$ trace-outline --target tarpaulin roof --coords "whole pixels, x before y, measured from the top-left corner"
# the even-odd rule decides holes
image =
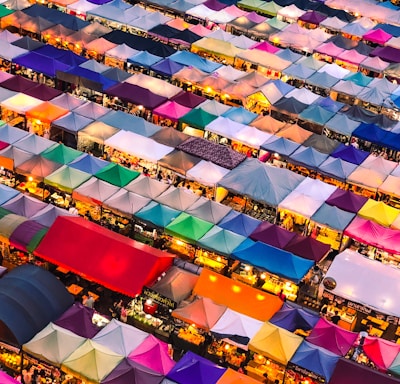
[[[67,109],[71,111],[89,102],[85,102],[85,101],[74,96],[68,93],[62,93],[62,94],[58,96],[51,100],[51,103],[57,106]]]
[[[33,154],[24,150],[17,148],[13,146],[8,146],[8,147],[0,151],[0,165],[9,170],[13,170],[21,164],[34,156]]]
[[[356,148],[354,146],[350,145],[340,144],[331,154],[332,157],[340,158],[351,163],[359,165],[369,156],[369,152],[364,151]]]
[[[343,231],[348,226],[355,216],[355,213],[348,212],[337,207],[324,203],[314,214],[311,218],[311,220],[339,231]]]
[[[95,120],[107,114],[113,112],[108,108],[104,107],[94,102],[89,101],[82,104],[79,104],[77,107],[73,108],[75,113],[79,114],[85,117]],[[52,100],[53,104],[56,100]]]
[[[47,149],[40,154],[43,158],[62,164],[67,164],[74,160],[82,154],[82,152],[66,146],[63,144],[55,144],[55,145]]]
[[[87,173],[71,167],[64,165],[44,178],[44,183],[51,186],[68,193],[72,193],[75,188],[79,187],[83,183],[90,179],[91,174]]]
[[[93,280],[113,290],[132,296],[141,292],[143,286],[152,282],[172,264],[173,255],[158,250],[115,233],[80,217],[58,217],[38,247],[35,251],[36,255],[71,270],[83,273]],[[75,254],[86,254],[85,258],[76,259]],[[78,231],[82,236],[75,237]],[[58,244],[64,244],[61,249]],[[70,241],[73,237],[76,241]]]
[[[49,322],[54,320],[70,306],[73,302],[73,298],[68,292],[65,287],[55,276],[44,269],[28,264],[27,264],[14,269],[1,279],[0,284],[0,292],[2,303],[0,314],[0,319],[8,330],[8,337],[3,336],[3,341],[10,343],[12,345],[20,345],[28,341],[47,325]]]
[[[152,201],[146,206],[136,213],[135,212],[135,217],[140,219],[151,223],[159,227],[163,228],[167,226],[172,221],[177,217],[178,217],[181,211],[174,209],[162,204]]]
[[[308,131],[296,124],[287,124],[287,125],[276,133],[276,136],[285,138],[295,142],[301,144],[305,141],[311,136],[312,136],[312,132]],[[300,148],[299,146],[298,149]]]
[[[320,318],[316,325],[314,327],[310,335],[305,339],[309,342],[313,344],[324,348],[337,355],[341,356],[345,356],[353,345],[357,338],[358,334],[344,329],[330,322],[324,318]]]
[[[378,191],[384,193],[395,196],[399,196],[400,190],[400,177],[391,175],[388,175],[388,176],[383,183],[379,186]]]
[[[128,58],[127,62],[134,64],[136,64],[149,68],[153,65],[163,59],[162,58],[162,57],[157,56],[150,53],[145,50],[140,52],[139,52]]]
[[[16,190],[3,184],[0,184],[0,205],[2,205],[19,194],[19,193],[21,193]]]
[[[24,352],[41,360],[56,366],[60,366],[63,361],[75,350],[84,343],[85,339],[81,336],[77,335],[71,331],[54,324],[50,322],[47,326],[38,333],[30,340],[22,346],[24,351]]]
[[[250,376],[240,373],[234,369],[228,368],[218,381],[217,384],[255,384],[259,383],[259,381],[250,377]]]
[[[255,336],[250,340],[249,349],[255,352],[263,355],[283,365],[287,364],[303,340],[302,337],[296,335],[282,328],[276,326],[268,322],[265,322]]]
[[[226,229],[239,234],[246,237],[250,235],[260,224],[260,221],[252,217],[242,213],[232,210],[217,224],[222,228]]]
[[[112,320],[91,339],[95,342],[109,348],[114,352],[126,357],[142,343],[149,335],[148,333],[129,325],[112,318]]]
[[[214,303],[211,299],[205,297],[201,297],[186,305],[177,309],[172,312],[172,316],[178,318],[183,321],[190,324],[194,324],[198,327],[204,329],[208,331],[213,327],[223,314],[227,308],[226,306]]]
[[[238,281],[234,281],[227,277],[204,268],[201,273],[193,291],[197,295],[210,298],[215,302],[226,306],[231,309],[240,313],[261,321],[269,320],[282,306],[282,301],[275,295],[258,290]]]
[[[382,184],[385,179],[386,179],[387,175],[382,172],[377,171],[373,169],[370,169],[359,166],[349,175],[347,179],[347,183],[352,184],[358,185],[375,190]]]
[[[9,241],[10,245],[25,252],[32,252],[37,246],[47,231],[46,227],[32,220],[26,220],[16,227],[10,236]]]
[[[141,174],[136,178],[124,187],[124,189],[142,196],[148,198],[153,199],[158,196],[169,188],[170,184],[160,182],[156,179],[150,178]]]
[[[305,369],[318,375],[328,381],[329,381],[339,359],[339,356],[328,351],[323,348],[319,347],[307,342],[308,341],[303,341],[302,343],[296,351],[289,363],[289,368],[292,364]]]
[[[296,233],[287,230],[282,227],[275,224],[270,223],[267,221],[262,221],[252,233],[249,237],[255,241],[259,241],[277,248],[283,249],[295,236],[296,238]]]
[[[289,161],[295,164],[305,165],[308,168],[316,170],[328,157],[328,155],[320,152],[312,147],[307,147],[302,145],[292,153],[289,157]]]
[[[129,183],[141,174],[137,171],[132,170],[115,163],[110,163],[110,164],[98,171],[94,176],[99,179],[107,182],[111,184],[119,187],[123,187]]]
[[[383,371],[387,371],[400,351],[400,346],[392,341],[384,340],[376,337],[372,337],[368,336],[365,340],[363,346],[363,351],[369,360],[373,362],[377,368]]]
[[[119,215],[132,217],[133,213],[134,214],[145,206],[150,202],[150,199],[128,191],[123,188],[121,188],[118,192],[113,195],[103,202],[104,207]]]
[[[314,261],[304,259],[291,253],[271,246],[261,242],[255,242],[249,239],[240,244],[232,253],[232,257],[234,258],[266,270],[271,273],[278,275],[297,283],[304,277],[313,265]]]
[[[360,125],[360,122],[351,119],[345,115],[341,113],[336,113],[325,125],[325,127],[335,132],[345,134],[343,135],[351,136],[352,132]]]
[[[165,156],[158,160],[158,165],[172,170],[182,175],[186,175],[187,172],[202,160],[199,157],[186,153],[180,150],[174,150]]]
[[[302,308],[292,304],[284,303],[281,309],[270,319],[270,323],[287,330],[291,332],[295,332],[298,328],[304,331],[309,331],[315,326],[318,321],[320,317],[315,313]]]
[[[67,165],[70,166],[68,167],[74,168],[86,173],[93,175],[108,165],[108,162],[106,161],[93,156],[87,153],[83,153],[83,154]]]
[[[84,306],[79,302],[74,302],[72,306],[71,306],[54,321],[54,324],[69,330],[76,334],[85,338],[92,338],[99,332],[101,328],[96,325],[92,322],[92,318],[94,314],[94,309]]]
[[[248,158],[239,165],[235,167],[232,171],[222,178],[218,185],[239,194],[248,196],[257,201],[265,203],[269,205],[276,206],[303,180],[303,177],[285,169],[271,167],[266,165],[255,159]]]
[[[226,368],[221,367],[212,362],[211,361],[199,356],[188,350],[171,371],[167,374],[167,378],[172,380],[181,384],[216,384],[226,370]]]
[[[153,114],[166,118],[167,118],[173,121],[177,121],[183,116],[190,112],[191,108],[186,107],[181,105],[176,102],[172,101],[167,101],[167,102],[159,106],[153,110]]]
[[[1,108],[6,109],[19,113],[17,114],[25,115],[27,110],[28,110],[43,103],[43,101],[39,99],[33,97],[22,93],[17,93],[17,94],[2,101],[1,102]]]
[[[100,121],[95,121],[82,129],[78,133],[78,138],[83,138],[90,142],[95,142],[103,145],[106,140],[114,135],[119,132],[119,129],[111,126]]]
[[[201,57],[191,52],[185,51],[179,51],[170,56],[170,59],[184,65],[193,66],[207,73],[211,73],[217,70],[222,64],[216,63]]]
[[[261,145],[261,148],[271,152],[275,152],[279,154],[287,157],[290,156],[301,145],[290,140],[283,137],[278,137],[274,135],[273,135],[266,141]]]
[[[154,64],[150,67],[151,70],[159,74],[166,76],[171,76],[175,74],[177,72],[184,68],[184,65],[175,62],[168,58],[166,58]]]
[[[74,112],[70,112],[65,115],[57,119],[52,122],[52,126],[63,130],[70,133],[75,134],[80,130],[87,126],[89,124],[93,122],[93,119],[88,118],[78,114]]]

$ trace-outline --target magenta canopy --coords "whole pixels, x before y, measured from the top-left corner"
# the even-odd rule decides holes
[[[379,28],[367,32],[367,33],[363,35],[363,40],[369,41],[375,43],[382,45],[387,42],[387,41],[393,37],[392,35]]]
[[[175,366],[175,363],[169,355],[168,350],[168,345],[164,342],[158,339],[152,335],[149,335],[135,350],[131,352],[128,358],[133,361],[146,367],[160,374],[165,375]]]
[[[264,220],[251,234],[249,237],[253,240],[262,242],[268,244],[277,248],[283,249],[292,239],[296,237],[296,233],[287,230],[277,225],[270,223]]]
[[[192,110],[192,108],[189,108],[177,103],[178,102],[172,101],[167,101],[167,102],[161,105],[153,110],[153,114],[166,118],[176,122],[183,116]]]
[[[356,213],[360,210],[363,205],[367,202],[368,198],[360,195],[355,194],[355,193],[348,190],[343,190],[338,187],[335,191],[326,201],[327,204],[349,212]]]
[[[326,349],[335,354],[340,356],[344,356],[348,353],[350,349],[354,344],[358,336],[358,333],[348,331],[328,321],[324,318],[321,318],[317,323],[313,329],[311,333],[306,340],[311,343]]]
[[[355,217],[354,219],[345,230],[344,234],[355,240],[364,244],[368,244],[393,254],[400,254],[400,232],[397,230],[388,228],[380,225],[372,221],[364,219],[360,217]]]
[[[0,371],[0,382],[3,384],[20,384],[20,382],[13,378],[3,371]]]
[[[347,359],[339,359],[332,376],[328,384],[394,384],[399,383],[399,380],[386,374],[381,373],[366,366],[354,362]]]
[[[367,336],[363,346],[363,350],[366,355],[377,367],[379,369],[383,371],[387,371],[400,351],[400,345],[396,343],[386,340],[374,337]]]
[[[281,49],[273,45],[266,41],[261,42],[255,44],[255,45],[250,48],[251,49],[256,49],[271,53],[275,53],[281,50]]]

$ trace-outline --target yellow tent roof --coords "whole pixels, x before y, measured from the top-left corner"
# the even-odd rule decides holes
[[[266,321],[249,343],[249,349],[271,359],[276,362],[285,365],[287,364],[303,341],[302,337],[295,335],[295,334],[284,329],[276,326]]]
[[[374,221],[379,224],[388,227],[393,223],[398,216],[400,212],[400,210],[390,206],[381,201],[377,201],[369,199],[364,205],[358,212],[358,216],[370,220]]]
[[[269,320],[282,306],[282,301],[276,296],[259,290],[206,269],[203,269],[193,291],[197,295],[210,298],[216,303],[224,305],[235,311],[261,321]]]
[[[192,44],[192,51],[201,50],[218,55],[221,55],[227,57],[235,58],[239,53],[243,52],[243,50],[234,46],[232,43],[221,40],[216,39],[207,37],[203,37],[203,38],[199,40]]]

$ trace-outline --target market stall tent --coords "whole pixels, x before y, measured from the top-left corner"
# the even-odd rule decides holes
[[[3,384],[17,384],[20,382],[18,381],[7,374],[6,372],[2,371],[0,373],[0,379]]]
[[[222,178],[224,176],[229,172],[229,170],[213,163],[209,161],[202,160],[187,171],[186,176],[188,179],[192,179],[198,182],[203,185],[208,186],[215,186]]]
[[[141,174],[124,187],[124,189],[142,196],[147,198],[154,199],[168,189],[170,185],[166,183],[164,183],[152,178],[150,178]]]
[[[382,202],[382,201],[378,202],[369,198],[367,201],[361,208],[358,212],[357,215],[367,220],[372,220],[381,225],[388,227],[393,223],[396,219],[400,212],[399,210]]]
[[[368,198],[354,193],[348,190],[344,190],[339,188],[337,188],[335,192],[333,192],[331,196],[326,200],[326,204],[337,207],[345,211],[356,213],[360,210],[363,205],[367,202]]]
[[[140,219],[153,224],[161,228],[165,227],[169,224],[177,217],[178,217],[181,212],[182,211],[174,209],[162,204],[153,201],[136,213],[134,216]]]
[[[42,225],[48,228],[51,227],[54,222],[58,216],[77,216],[70,213],[66,210],[55,206],[51,204],[49,204],[44,208],[31,217],[31,220],[33,220]]]
[[[150,284],[171,265],[173,259],[172,255],[155,249],[144,244],[128,239],[124,236],[114,233],[96,224],[79,217],[58,217],[36,250],[35,254],[56,264],[79,273],[83,273],[91,279],[113,290],[133,296],[141,292],[144,285]],[[77,253],[87,255],[84,259],[74,257]],[[78,231],[82,235],[77,240],[76,235]],[[76,241],[70,242],[71,238],[76,238]],[[59,244],[65,245],[60,249]]]
[[[10,145],[4,149],[0,151],[0,166],[4,167],[4,168],[9,170],[13,170],[23,163],[25,162],[34,156],[33,154]]]
[[[302,337],[296,335],[282,328],[276,326],[268,322],[265,322],[254,336],[249,343],[249,349],[254,352],[258,353],[269,358],[274,361],[284,365],[286,365],[292,357],[300,345],[303,340]]]
[[[120,187],[124,187],[137,177],[139,176],[139,172],[130,169],[123,166],[119,164],[114,163],[110,163],[105,167],[100,170],[93,176],[108,183]]]
[[[292,239],[296,237],[295,233],[285,229],[283,227],[270,223],[267,221],[262,221],[248,237],[255,241],[259,241],[277,248],[283,249],[290,241]]]
[[[85,342],[86,339],[74,333],[51,322],[30,340],[22,346],[24,352],[43,361],[55,366],[60,366],[63,361],[74,351]]]
[[[396,357],[399,353],[400,347],[397,343],[375,337],[366,337],[363,347],[363,351],[366,355],[370,361],[374,363],[376,367],[382,371],[387,371],[392,365]]]
[[[19,193],[18,191],[12,188],[7,186],[8,185],[1,184],[0,187],[0,206],[2,205],[11,199],[17,196]]]
[[[194,204],[200,197],[184,188],[177,188],[170,186],[167,190],[160,195],[153,199],[159,203],[164,204],[172,208],[177,210],[184,211]],[[182,219],[190,215],[185,214]]]
[[[73,190],[72,195],[73,199],[74,199],[92,204],[101,204],[110,197],[117,193],[120,188],[104,181],[100,180],[95,177],[92,177],[80,186]]]
[[[216,384],[226,370],[226,368],[221,367],[202,357],[188,350],[185,354],[168,374],[166,377],[174,382],[181,384]]]
[[[29,133],[23,130],[16,127],[11,126],[7,124],[4,124],[0,126],[0,140],[7,143],[12,144],[16,142],[29,135]]]
[[[247,237],[260,225],[261,221],[258,220],[248,215],[238,212],[234,210],[231,210],[218,224],[220,227],[241,235]]]
[[[1,340],[12,345],[19,346],[27,342],[41,330],[51,321],[53,321],[69,307],[73,304],[73,299],[61,282],[55,278],[52,274],[42,268],[27,264],[14,269],[1,279],[0,284],[0,290],[2,298],[2,303],[0,315],[1,325]]]
[[[45,203],[39,200],[24,194],[18,194],[13,198],[7,201],[6,203],[2,204],[2,208],[6,209],[14,214],[22,216],[26,218],[30,218],[31,217],[46,207],[48,203]]]
[[[107,161],[98,158],[87,153],[83,153],[83,154],[67,165],[70,167],[92,175],[96,174],[98,172],[109,164]]]
[[[42,137],[35,134],[28,134],[13,144],[17,148],[21,149],[36,155],[37,155],[54,145],[54,142]]]
[[[172,170],[181,175],[186,175],[187,170],[188,171],[201,161],[199,157],[186,153],[180,150],[174,150],[167,154],[158,161],[158,165],[165,168]]]
[[[348,226],[355,216],[355,214],[350,212],[345,211],[337,207],[324,203],[314,214],[310,219],[315,222],[329,227],[339,231],[343,231]]]
[[[137,212],[149,203],[151,200],[148,198],[126,190],[122,188],[119,191],[104,201],[103,206],[107,209],[109,209],[113,212],[119,215],[131,217]]]
[[[234,281],[224,276],[211,271],[204,268],[202,271],[193,291],[197,295],[209,298],[216,303],[224,305],[231,309],[240,313],[261,321],[269,320],[282,306],[282,302],[277,296],[258,290],[238,281]]]
[[[214,224],[216,224],[224,218],[231,210],[231,208],[227,206],[213,201],[204,197],[200,197],[195,203],[188,208],[185,212],[198,218],[205,220]]]

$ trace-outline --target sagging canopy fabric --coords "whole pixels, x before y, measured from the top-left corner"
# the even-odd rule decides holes
[[[140,293],[144,285],[150,284],[173,263],[173,255],[160,251],[148,246],[114,233],[96,224],[79,217],[68,217],[60,216],[56,220],[34,253],[40,257],[75,272],[85,274],[91,279],[113,290],[132,296]],[[85,258],[76,258],[77,254],[85,255]],[[75,233],[81,233],[78,239]],[[61,249],[58,244],[64,244]]]
[[[268,245],[261,242],[255,242],[249,239],[248,239],[243,242],[233,251],[232,256],[234,258],[251,264],[297,283],[304,277],[313,265],[314,261],[301,258],[291,253]]]
[[[303,368],[318,375],[323,378],[327,381],[329,381],[339,359],[340,357],[320,347],[314,345],[304,340],[293,356],[289,363],[289,369],[291,365],[294,365]]]
[[[303,338],[282,328],[276,326],[268,322],[265,322],[260,329],[250,341],[249,346],[250,350],[263,355],[283,365],[286,365],[292,357],[303,340]]]
[[[33,337],[49,323],[61,315],[66,309],[72,305],[74,299],[68,292],[63,284],[50,273],[42,268],[27,264],[16,268],[11,271],[0,280],[0,293],[2,305],[0,310],[1,330],[1,340],[15,346],[19,346],[25,343]]]
[[[286,169],[270,167],[262,163],[257,159],[248,158],[221,179],[218,185],[230,191],[241,195],[248,196],[254,200],[275,207],[305,178]]]
[[[261,321],[267,321],[281,308],[282,302],[277,296],[264,292],[258,290],[238,281],[234,281],[229,278],[211,271],[204,268],[202,271],[193,291],[194,294],[212,299],[216,303],[224,305],[235,311]]]
[[[285,329],[291,332],[295,332],[298,328],[304,331],[309,331],[315,326],[319,319],[319,316],[315,313],[289,303],[284,303],[281,309],[270,319],[270,323]]]

